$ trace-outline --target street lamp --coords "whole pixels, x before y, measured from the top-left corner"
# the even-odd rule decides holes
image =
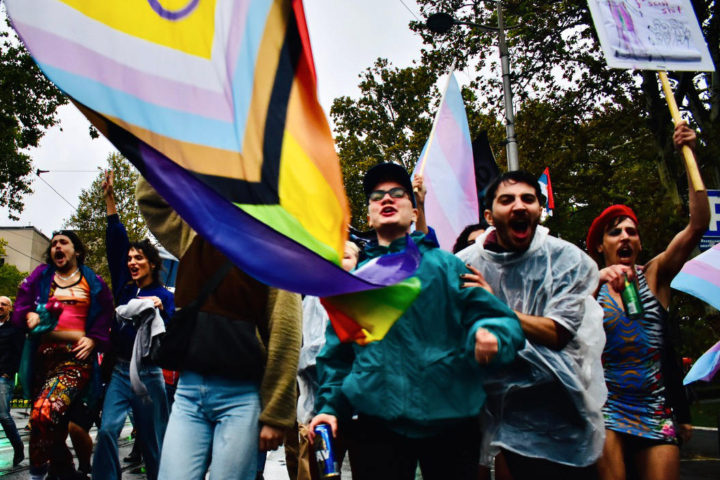
[[[507,164],[510,171],[519,169],[518,152],[514,124],[515,120],[512,102],[512,92],[510,82],[509,55],[505,35],[505,29],[501,2],[497,1],[498,28],[491,27],[470,22],[460,21],[448,14],[441,12],[430,15],[426,22],[427,28],[435,33],[441,34],[446,33],[455,25],[465,25],[475,27],[487,32],[497,33],[499,46],[503,83],[503,94],[505,111],[507,146]]]

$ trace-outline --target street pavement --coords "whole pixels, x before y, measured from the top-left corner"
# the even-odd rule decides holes
[[[695,429],[692,440],[682,450],[681,471],[680,480],[720,480],[720,438],[717,429]],[[29,466],[27,458],[27,446],[29,439],[29,432],[24,428],[28,421],[28,412],[24,409],[13,408],[12,413],[26,447],[26,458],[18,467],[12,468],[13,449],[5,437],[4,433],[0,433],[0,476],[4,479],[29,479]],[[268,454],[264,475],[264,480],[289,480],[285,464],[284,452],[282,448]],[[128,421],[119,440],[119,454],[121,459],[129,454],[133,443],[129,438],[132,427]],[[137,465],[125,465],[121,480],[140,480],[146,478]],[[343,478],[351,478],[347,459],[343,466]],[[90,433],[94,440],[97,432],[94,427]]]

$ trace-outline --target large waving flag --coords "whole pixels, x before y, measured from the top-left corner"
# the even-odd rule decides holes
[[[710,249],[699,255],[686,263],[681,270],[671,282],[671,287],[675,289],[683,291],[699,298],[717,309],[720,309],[720,244],[716,244]]]
[[[715,246],[687,262],[671,283],[672,288],[686,292],[702,300],[720,310],[720,243]],[[720,369],[720,342],[718,342],[697,360],[684,379],[684,385],[699,380],[709,381]]]
[[[440,246],[446,250],[451,251],[457,237],[467,225],[479,223],[479,213],[472,145],[464,104],[459,87],[453,73],[451,73],[429,137],[416,164],[414,174],[422,174],[427,191],[425,202],[425,212],[427,224],[435,229]]]
[[[316,97],[316,78],[302,2],[298,0],[5,0],[10,20],[41,69],[81,110],[192,227],[249,274],[272,286],[318,296],[339,295],[393,285],[411,276],[417,267],[417,255],[400,255],[376,264],[370,271],[351,276],[339,267],[347,231],[349,212],[330,129]]]
[[[696,381],[701,380],[709,382],[720,369],[720,341],[719,341],[704,353],[694,364],[683,380],[683,384],[687,385]]]

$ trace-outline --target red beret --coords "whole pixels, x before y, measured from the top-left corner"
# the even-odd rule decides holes
[[[589,229],[586,241],[587,249],[588,253],[594,258],[598,257],[597,247],[601,244],[604,232],[608,224],[617,217],[625,216],[631,218],[637,226],[638,222],[637,217],[631,208],[624,205],[612,205],[604,210],[599,216],[594,219]]]

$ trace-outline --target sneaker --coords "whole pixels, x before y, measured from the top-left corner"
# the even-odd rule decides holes
[[[133,464],[141,463],[142,461],[142,456],[140,452],[135,450],[133,450],[129,455],[123,458],[123,462]]]

